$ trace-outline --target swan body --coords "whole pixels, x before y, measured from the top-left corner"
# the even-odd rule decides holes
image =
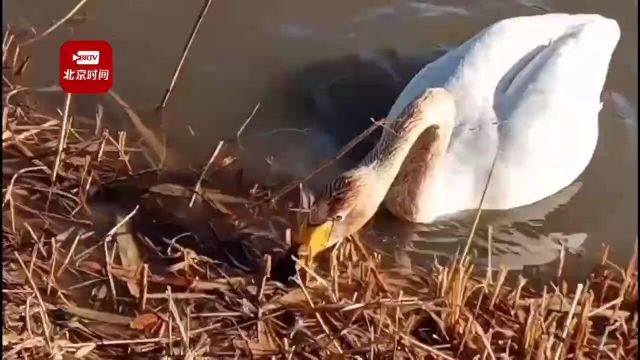
[[[388,130],[394,135],[382,138],[357,167],[345,172],[326,185],[314,202],[308,214],[307,220],[301,226],[299,235],[300,245],[298,252],[302,258],[309,263],[317,253],[359,230],[375,213],[382,203],[389,188],[392,184],[406,157],[417,139],[429,128],[436,128],[444,124],[452,124],[455,117],[455,105],[453,97],[443,88],[429,88],[424,90],[404,108],[397,118],[388,122]]]
[[[357,167],[342,174],[326,185],[315,201],[300,228],[298,254],[310,262],[317,253],[359,230],[373,215],[382,202],[395,215],[413,222],[426,223],[459,211],[477,208],[493,165],[492,175],[482,208],[498,210],[525,206],[552,195],[570,185],[588,165],[597,144],[600,97],[612,54],[621,34],[616,22],[598,15],[548,14],[503,20],[485,29],[463,44],[424,68],[414,77],[400,95],[386,119],[391,125],[385,128],[377,145]]]
[[[428,223],[438,218],[463,210],[477,208],[495,157],[495,166],[483,204],[484,209],[506,209],[528,205],[553,194],[572,183],[586,168],[594,152],[598,136],[598,114],[601,108],[600,96],[607,74],[611,57],[620,37],[620,30],[616,21],[597,15],[546,14],[537,16],[510,18],[491,25],[463,44],[425,67],[412,79],[395,102],[386,119],[393,120],[413,101],[428,88],[445,88],[455,98],[456,114],[452,126],[440,126],[436,139],[425,132],[414,144],[384,200],[385,205],[394,215],[413,222]],[[383,137],[394,136],[385,130]]]

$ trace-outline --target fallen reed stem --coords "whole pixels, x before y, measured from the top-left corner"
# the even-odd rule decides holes
[[[244,149],[241,143],[240,138],[241,135],[244,130],[248,125],[255,115],[260,107],[260,103],[257,103],[256,105],[249,116],[242,125],[239,129],[236,134],[236,141],[241,149]]]
[[[50,202],[53,189],[55,186],[56,180],[60,165],[60,162],[62,158],[66,140],[68,128],[70,127],[69,120],[69,110],[71,99],[71,93],[67,93],[65,97],[64,109],[61,127],[60,130],[60,136],[58,144],[57,154],[55,160],[52,171],[51,180],[51,184],[45,209],[47,212],[49,207],[48,205]]]
[[[185,61],[188,54],[190,48],[202,22],[213,0],[205,0],[202,8],[198,16],[188,39],[187,43],[186,43],[179,61],[175,69],[169,86],[166,90],[158,107],[158,110],[161,110],[165,107],[169,97],[174,87],[182,67]]]
[[[194,203],[196,198],[201,190],[202,182],[204,179],[209,168],[216,158],[224,145],[224,141],[219,141],[219,142],[202,171],[195,186],[194,191],[192,195],[189,203],[189,207],[192,207]]]
[[[168,151],[121,97],[88,119],[68,109],[67,129],[56,112],[66,98],[43,110],[48,101],[38,101],[59,89],[36,91],[14,82],[13,72],[24,52],[17,54],[7,33],[3,46],[10,46],[4,57],[3,166],[3,357],[11,360],[25,358],[107,358],[138,357],[323,359],[328,358],[470,359],[554,358],[635,358],[637,354],[637,269],[635,249],[627,266],[617,266],[605,255],[583,287],[571,293],[565,279],[556,288],[553,268],[541,293],[523,278],[517,284],[507,278],[508,269],[490,259],[488,273],[475,270],[471,251],[446,263],[423,264],[401,267],[368,243],[370,233],[364,232],[334,250],[328,265],[320,257],[316,269],[309,269],[292,258],[291,267],[285,262],[295,236],[285,201],[255,211],[255,195],[277,187],[244,175],[241,185],[236,182],[241,162],[198,173],[189,171],[184,184],[164,183],[163,175],[148,157]],[[108,114],[121,110],[118,104],[126,110],[135,128],[126,133],[112,126]],[[216,208],[190,209],[192,183]],[[336,159],[382,124],[377,123],[341,150]],[[256,155],[230,147],[224,154],[234,158]],[[257,106],[235,135],[238,140],[257,111]],[[296,262],[309,281],[296,283]],[[490,239],[489,254],[504,250]],[[55,178],[51,172],[64,143]],[[493,266],[499,269],[495,282],[490,281]],[[184,239],[194,239],[197,245],[187,245]],[[277,201],[285,188],[269,200]],[[303,180],[293,182],[301,190]],[[127,231],[118,230],[126,221]]]
[[[347,153],[356,145],[362,141],[388,120],[384,119],[380,119],[373,124],[358,136],[342,147],[334,157],[324,161],[313,171],[302,179],[293,181],[279,190],[270,197],[266,199],[263,203],[272,203],[276,201],[281,197],[300,185],[305,183],[313,177],[328,167],[341,158]]]
[[[465,261],[469,249],[479,221],[482,210],[482,206],[484,202],[485,196],[487,192],[499,153],[499,149],[496,149],[492,162],[482,194],[479,202],[478,207],[474,221],[469,235],[466,242],[464,250],[460,259],[461,263]]]
[[[76,5],[76,6],[61,19],[54,23],[54,24],[39,35],[36,36],[21,43],[22,47],[28,45],[47,36],[63,24],[73,16],[88,0],[80,0]]]

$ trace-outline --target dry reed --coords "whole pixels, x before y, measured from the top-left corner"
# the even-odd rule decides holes
[[[97,189],[117,178],[155,169],[149,158],[164,156],[147,130],[144,134],[118,132],[116,128],[96,133],[102,115],[80,121],[62,101],[62,112],[47,112],[32,101],[38,94],[18,84],[14,77],[16,62],[6,55],[3,70],[3,316],[3,357],[9,359],[46,358],[64,356],[98,359],[132,356],[158,358],[249,358],[322,359],[326,358],[463,359],[556,359],[576,358],[607,359],[635,358],[637,354],[637,250],[625,269],[604,259],[591,276],[574,290],[549,284],[541,294],[531,290],[523,280],[515,288],[506,285],[506,269],[500,270],[494,282],[491,275],[476,275],[467,256],[446,266],[427,268],[382,268],[380,257],[354,238],[345,242],[328,257],[326,268],[313,270],[300,266],[298,271],[306,273],[287,284],[274,280],[278,259],[258,254],[259,271],[232,270],[169,239],[168,249],[159,249],[133,229],[132,221],[138,218],[139,204],[120,215],[108,231],[97,230],[91,197]],[[263,229],[238,226],[237,212],[258,218],[273,216],[265,209],[256,210],[258,194],[255,189],[233,197],[204,187],[202,178],[219,176],[220,171],[207,171],[210,165],[218,170],[230,161],[221,160],[205,167],[195,191],[207,206],[230,218],[232,231],[256,232]],[[193,188],[161,184],[145,196],[170,192],[189,205]],[[142,251],[156,251],[156,257],[172,258],[171,265],[157,266]],[[18,52],[19,44],[5,36],[4,51]],[[273,236],[285,246],[291,234],[290,228]],[[278,199],[283,191],[261,199]]]

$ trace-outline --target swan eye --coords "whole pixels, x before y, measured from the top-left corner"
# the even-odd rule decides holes
[[[334,217],[334,221],[338,222],[342,222],[344,218],[343,215],[337,215]]]

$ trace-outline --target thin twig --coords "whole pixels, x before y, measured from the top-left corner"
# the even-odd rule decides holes
[[[147,264],[143,264],[143,269],[141,275],[141,293],[139,307],[139,311],[141,312],[145,310],[146,309],[148,292],[148,281],[149,265]]]
[[[138,210],[140,205],[136,205],[136,207],[117,224],[106,234],[105,238],[105,242],[110,242],[113,237],[120,227],[126,223],[128,221],[135,215]]]
[[[120,106],[122,106],[136,129],[148,144],[160,160],[162,164],[167,156],[163,143],[159,140],[152,130],[145,126],[142,120],[132,108],[114,91],[110,89],[109,93]],[[169,163],[173,162],[173,157],[169,157]]]
[[[50,34],[52,32],[73,16],[88,0],[80,0],[76,6],[64,17],[55,23],[50,27],[39,35],[25,41],[20,46],[25,46],[43,38]]]
[[[90,232],[86,234],[79,232],[76,236],[74,240],[62,265],[57,272],[55,276],[58,277],[61,275],[66,268],[71,258],[78,243],[81,238],[83,239],[94,233]]]
[[[104,248],[104,255],[106,267],[106,271],[112,296],[113,303],[115,308],[117,308],[117,295],[114,278],[112,272],[112,266],[111,259],[109,255],[109,242],[103,242]],[[118,244],[114,244],[114,247]]]
[[[300,185],[305,183],[314,176],[341,158],[347,153],[356,145],[362,141],[379,127],[386,123],[387,119],[382,119],[377,121],[373,124],[357,137],[353,139],[339,150],[337,154],[332,158],[328,159],[323,162],[312,172],[302,179],[293,181],[275,193],[270,197],[263,201],[263,203],[275,202],[278,199]]]
[[[460,259],[460,264],[462,264],[466,258],[468,251],[470,247],[471,241],[475,233],[480,217],[482,211],[482,207],[490,182],[495,166],[499,153],[499,149],[496,149],[496,153],[495,153],[489,173],[483,190],[474,221],[471,231],[468,238],[461,258]]]
[[[201,10],[194,26],[186,44],[184,48],[180,59],[176,67],[171,81],[169,86],[165,92],[158,108],[159,111],[164,108],[172,91],[174,87],[181,69],[183,65],[190,48],[197,33],[201,23],[209,8],[213,0],[206,0]]]
[[[202,181],[203,181],[209,168],[221,150],[225,142],[221,140],[212,154],[200,175],[200,176],[195,186],[191,199],[189,203],[189,207],[192,207],[195,201],[197,195],[200,193]]]
[[[65,146],[65,142],[67,130],[71,124],[68,124],[69,114],[69,110],[71,98],[71,93],[67,93],[65,100],[63,117],[60,132],[60,136],[57,153],[52,171],[50,192],[49,193],[47,202],[45,207],[45,211],[48,211],[48,209],[52,194],[52,191],[55,186],[55,183],[63,153],[63,150]]]
[[[338,353],[342,354],[343,351],[340,345],[337,341],[334,336],[332,336],[330,331],[323,319],[320,313],[314,311],[315,316],[319,323],[321,327],[324,331],[335,347]],[[300,280],[298,274],[298,279],[296,279],[296,282],[302,291],[306,299],[312,310],[315,310],[315,305],[308,292],[305,286],[303,281]]]
[[[167,294],[169,305],[170,311],[173,317],[177,324],[181,337],[183,343],[187,352],[187,356],[190,352],[189,345],[189,339],[187,335],[183,325],[176,306],[172,298],[171,293],[171,287],[167,285]]]
[[[260,107],[260,103],[257,103],[252,112],[239,129],[236,134],[236,140],[240,149],[244,150],[244,149],[240,141],[240,136],[246,127],[255,115]]]
[[[35,294],[41,308],[41,315],[43,323],[43,327],[45,334],[45,338],[50,347],[51,345],[51,341],[49,329],[49,320],[46,314],[47,312],[45,304],[31,275],[31,272],[29,271],[19,255],[15,250],[14,255],[17,259],[28,280],[30,285],[32,289]]]
[[[486,280],[488,284],[492,284],[493,280],[492,256],[492,236],[493,228],[490,224],[488,227],[488,263],[487,274],[487,278]]]
[[[564,265],[566,253],[566,249],[565,242],[562,242],[561,247],[560,255],[559,258],[559,262],[556,277],[558,284],[560,284],[562,279],[562,276]]]
[[[568,335],[569,330],[578,301],[579,302],[582,292],[583,288],[583,284],[579,283],[577,287],[571,307],[566,319],[563,329],[562,334],[562,339],[566,339]],[[563,348],[562,342],[556,351],[554,359],[558,359],[560,354]]]

